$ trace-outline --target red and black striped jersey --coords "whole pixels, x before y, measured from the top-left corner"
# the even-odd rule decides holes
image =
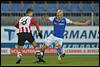
[[[32,25],[35,25],[39,33],[40,30],[39,25],[34,19],[35,18],[33,18],[29,16],[23,16],[25,17],[21,17],[16,24],[15,27],[18,28],[18,33],[27,32],[31,32],[32,31],[31,28]]]

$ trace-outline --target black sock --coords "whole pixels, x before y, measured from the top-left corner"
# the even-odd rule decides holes
[[[21,59],[21,58],[17,60],[16,63],[16,64],[20,63]]]
[[[39,61],[41,62],[45,62],[42,57],[41,59],[40,57]]]

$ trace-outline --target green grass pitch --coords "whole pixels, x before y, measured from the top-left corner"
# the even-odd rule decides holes
[[[55,55],[50,55],[52,54],[46,55],[45,55],[44,59],[48,62],[46,63],[41,63],[37,64],[35,63],[31,63],[35,60],[37,59],[34,57],[34,54],[29,54],[31,55],[23,55],[23,60],[22,58],[21,64],[15,64],[16,60],[16,55],[9,55],[1,56],[1,66],[99,66],[99,55],[66,55],[62,60],[60,64],[58,60],[57,61],[57,56]]]

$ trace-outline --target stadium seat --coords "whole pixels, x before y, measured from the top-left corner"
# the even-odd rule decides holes
[[[56,6],[56,4],[48,4],[47,7],[47,12],[50,13],[55,13],[57,9]]]
[[[29,8],[32,8],[32,4],[25,4],[25,2],[22,6],[22,11],[25,12],[27,12],[25,11]]]
[[[83,4],[82,8],[83,10],[81,11],[86,12],[91,12],[92,11],[92,7],[91,4]]]
[[[20,4],[14,4],[16,3],[12,4],[11,9],[12,7],[11,12],[13,13],[17,13],[21,12],[22,8],[22,5]]]
[[[99,4],[94,4],[93,9],[94,12],[98,12],[99,14]]]
[[[80,9],[79,4],[71,4],[70,9],[72,13],[75,13],[80,11]]]
[[[35,13],[41,13],[45,11],[45,5],[43,4],[35,4],[34,9]]]
[[[8,4],[1,4],[1,13],[6,13],[10,11],[10,7],[9,9],[10,5]]]
[[[69,12],[69,4],[59,4],[58,8],[64,11],[65,14],[68,10]]]

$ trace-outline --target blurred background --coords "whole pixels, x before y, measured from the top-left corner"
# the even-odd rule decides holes
[[[46,16],[47,17],[54,16],[56,12],[57,9],[62,9],[64,12],[64,16],[74,21],[79,21],[83,22],[87,20],[90,20],[91,22],[91,26],[98,26],[99,24],[99,3],[98,1],[94,1],[90,0],[92,1],[52,1],[54,2],[48,1],[2,1],[1,4],[1,25],[4,26],[11,26],[15,24],[19,17],[24,16],[25,14],[26,9],[28,8],[32,8],[34,11],[34,18],[38,21],[40,25],[45,26],[50,26],[53,24],[51,23],[43,23],[46,22],[50,22],[50,21],[46,19],[45,21]]]

